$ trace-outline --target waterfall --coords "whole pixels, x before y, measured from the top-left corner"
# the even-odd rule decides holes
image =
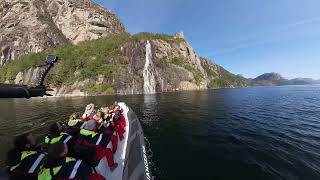
[[[146,48],[146,59],[143,72],[144,86],[144,94],[153,94],[156,92],[155,89],[156,85],[155,78],[152,68],[153,64],[152,62],[152,58],[151,45],[149,41],[147,41]]]

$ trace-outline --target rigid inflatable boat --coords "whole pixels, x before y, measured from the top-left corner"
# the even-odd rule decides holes
[[[126,123],[124,138],[121,142],[118,138],[118,147],[116,152],[114,155],[114,161],[118,163],[118,167],[114,171],[110,171],[105,158],[101,159],[98,165],[95,169],[97,172],[106,178],[106,180],[152,180],[153,178],[151,172],[149,168],[149,160],[148,160],[143,131],[140,123],[136,115],[132,109],[128,107],[125,103],[117,103],[122,108]],[[0,180],[6,180],[9,178],[3,170],[0,174]],[[108,146],[112,143],[110,142]]]
[[[128,107],[125,103],[117,103],[122,108],[124,116],[126,120],[126,131],[124,135],[124,139],[121,141],[119,141],[118,148],[114,156],[114,161],[118,163],[119,165],[112,173],[109,169],[105,159],[102,159],[96,168],[97,172],[102,175],[108,180],[153,180],[149,167],[149,163],[148,158],[146,153],[146,149],[143,131],[140,123],[136,115],[132,109]]]

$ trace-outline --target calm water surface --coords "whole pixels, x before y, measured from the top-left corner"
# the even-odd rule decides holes
[[[320,86],[290,86],[259,88],[228,89],[212,90],[197,92],[185,92],[150,95],[90,97],[80,98],[57,98],[25,100],[21,99],[13,100],[0,100],[0,110],[1,114],[0,139],[1,143],[0,152],[2,164],[4,159],[5,153],[11,146],[11,142],[14,135],[31,131],[41,138],[47,131],[47,126],[52,122],[66,119],[73,112],[77,111],[82,112],[86,104],[91,102],[100,105],[114,101],[125,101],[137,114],[141,121],[146,135],[147,143],[150,148],[149,154],[155,179],[167,180],[180,179],[255,179],[288,179],[293,180],[297,179],[314,180],[320,179]]]

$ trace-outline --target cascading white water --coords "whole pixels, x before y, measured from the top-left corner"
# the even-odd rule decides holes
[[[146,60],[143,72],[144,84],[144,94],[153,94],[155,93],[155,89],[156,85],[155,78],[154,74],[152,70],[153,63],[152,62],[152,58],[151,45],[149,41],[147,41],[146,48]]]

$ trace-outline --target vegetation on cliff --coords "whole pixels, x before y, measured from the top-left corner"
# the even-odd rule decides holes
[[[184,68],[193,74],[195,82],[198,85],[200,85],[201,82],[204,78],[200,70],[197,69],[193,66],[188,63],[182,58],[175,57],[169,62],[171,63]]]
[[[110,79],[115,71],[122,67],[121,66],[126,64],[125,59],[125,55],[122,49],[127,43],[136,43],[143,40],[150,39],[148,40],[156,39],[160,39],[169,43],[182,41],[172,36],[160,34],[144,33],[140,33],[132,36],[126,33],[121,34],[112,36],[89,41],[82,42],[76,45],[71,45],[49,50],[39,53],[33,53],[23,56],[16,60],[11,62],[5,66],[0,68],[0,81],[3,82],[7,80],[13,82],[17,74],[30,68],[40,66],[43,64],[45,59],[48,54],[56,54],[59,58],[59,62],[53,70],[54,71],[47,76],[46,83],[56,86],[60,86],[64,84],[71,84],[77,81],[81,81],[87,79],[97,79],[97,75],[103,75],[106,79]],[[102,86],[92,86],[85,89],[94,92],[98,92],[103,90]],[[111,89],[110,82],[107,89]]]
[[[249,80],[240,75],[235,75],[229,72],[222,67],[218,66],[215,70],[211,69],[210,66],[204,66],[204,68],[207,73],[210,80],[209,85],[208,83],[208,88],[218,88],[237,87],[244,87],[249,85]]]
[[[235,75],[226,70],[222,67],[207,60],[203,58],[202,58],[201,62],[204,69],[207,74],[209,80],[208,87],[209,88],[218,88],[237,87],[244,87],[249,85],[250,84],[249,80],[240,75]]]
[[[108,84],[91,84],[82,88],[82,90],[91,94],[114,94],[115,92],[114,87],[110,84],[106,83]]]
[[[137,43],[143,40],[160,39],[168,43],[178,43],[185,40],[170,35],[146,33],[140,33],[132,36],[126,33],[121,34],[112,36],[89,41],[82,42],[77,45],[71,45],[49,50],[39,53],[32,53],[21,57],[5,66],[0,68],[0,81],[3,82],[8,80],[12,83],[15,79],[17,74],[33,67],[41,66],[44,62],[44,60],[48,54],[56,54],[59,58],[59,62],[46,79],[46,83],[55,86],[70,85],[78,81],[82,81],[86,79],[96,80],[99,75],[103,75],[105,79],[110,79],[102,84],[90,84],[85,88],[81,89],[91,93],[100,93],[111,94],[115,92],[114,88],[111,81],[114,72],[127,65],[126,58],[122,48],[127,44],[132,43]],[[210,64],[204,64],[203,67],[207,74],[210,81],[207,88],[214,88],[229,87],[244,86],[248,85],[248,81],[244,78],[230,73],[221,67],[214,70]],[[192,73],[194,77],[194,83],[198,85],[205,79],[201,71],[181,57],[173,57],[169,62],[185,69]]]
[[[220,77],[215,79],[211,79],[209,84],[208,85],[209,88],[220,88],[237,87],[244,87],[249,85],[249,81],[245,78],[239,75],[235,75],[230,73],[226,71],[225,74]]]

